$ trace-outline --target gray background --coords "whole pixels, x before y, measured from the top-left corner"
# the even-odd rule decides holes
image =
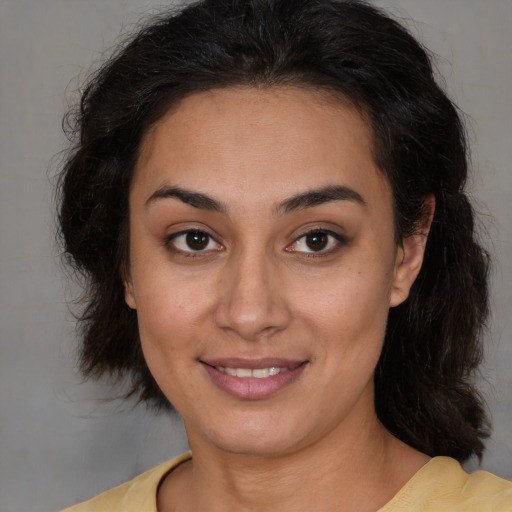
[[[73,368],[73,321],[65,302],[77,292],[63,277],[55,248],[52,179],[59,157],[55,155],[66,145],[60,127],[61,118],[78,84],[76,78],[101,59],[101,52],[112,46],[118,34],[136,21],[141,13],[151,13],[165,2],[152,0],[0,0],[0,279],[0,509],[5,512],[52,511],[87,498],[187,449],[179,419],[156,417],[142,408],[135,409],[108,399],[112,392],[102,383],[81,383]],[[483,369],[483,388],[488,398],[495,429],[482,466],[506,478],[512,478],[512,346],[511,342],[512,264],[512,210],[509,205],[511,192],[512,74],[512,0],[389,0],[377,2],[406,20],[407,25],[440,57],[438,63],[451,95],[470,118],[476,176],[470,187],[485,224],[490,228],[490,245],[495,255],[493,320],[490,330],[486,364]]]

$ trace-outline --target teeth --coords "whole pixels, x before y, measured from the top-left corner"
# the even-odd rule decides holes
[[[270,369],[268,368],[264,368],[262,369],[255,369],[251,372],[253,377],[258,378],[267,378],[270,374]]]
[[[218,371],[224,372],[232,376],[235,376],[241,378],[259,378],[261,379],[276,375],[289,370],[286,368],[273,367],[265,368],[252,369],[238,368],[232,368],[216,367]]]

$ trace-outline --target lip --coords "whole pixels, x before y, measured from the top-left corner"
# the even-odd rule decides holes
[[[257,400],[271,397],[298,379],[309,361],[301,361],[278,358],[244,359],[237,358],[220,358],[200,362],[214,384],[223,391],[237,398],[247,400]],[[287,368],[287,372],[282,372],[262,379],[254,377],[239,377],[228,374],[218,369],[219,368],[251,369],[268,368],[272,367],[281,368]]]

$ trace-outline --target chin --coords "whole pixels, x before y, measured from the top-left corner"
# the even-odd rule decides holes
[[[202,438],[209,444],[224,452],[257,457],[270,457],[284,455],[291,453],[315,442],[320,436],[307,426],[303,418],[294,418],[288,417],[288,421],[280,414],[273,414],[268,411],[264,413],[250,414],[244,414],[238,413],[221,423],[211,424],[209,428],[203,430]],[[192,429],[187,428],[187,431],[192,449],[193,449],[195,434]]]
[[[227,438],[225,435],[216,441],[216,447],[222,451],[234,454],[257,457],[274,457],[293,452],[296,448],[295,443],[297,441],[289,436],[277,436],[272,433],[251,432],[248,436],[244,433]]]

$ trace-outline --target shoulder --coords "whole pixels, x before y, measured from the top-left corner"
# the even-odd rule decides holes
[[[186,453],[169,461],[159,465],[140,475],[132,480],[105,492],[89,500],[64,510],[63,512],[141,512],[156,512],[156,495],[159,483],[166,474],[191,457],[191,453]]]
[[[480,471],[470,474],[466,473],[457,461],[448,457],[435,457],[416,473],[413,477],[386,506],[378,512],[398,512],[402,511],[435,512],[440,510],[452,512],[474,511],[485,512],[510,512],[512,508],[512,482],[505,480],[485,471]]]
[[[475,506],[480,506],[479,510],[488,510],[493,512],[512,511],[512,482],[503,479],[485,471],[478,471],[467,476],[467,479],[462,494],[468,503],[474,503]]]

